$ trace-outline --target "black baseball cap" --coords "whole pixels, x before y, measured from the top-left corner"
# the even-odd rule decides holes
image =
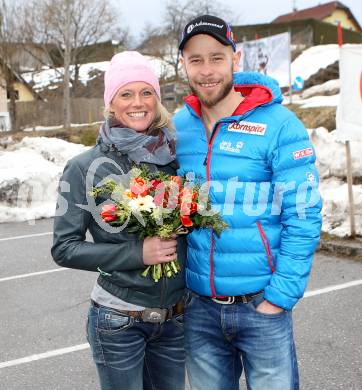
[[[209,35],[213,37],[223,44],[232,46],[233,50],[236,51],[236,45],[233,39],[233,36],[230,25],[229,25],[223,20],[217,17],[210,15],[204,15],[196,18],[189,22],[185,27],[183,31],[179,45],[179,50],[182,51],[187,41],[192,37],[198,34],[205,34]]]

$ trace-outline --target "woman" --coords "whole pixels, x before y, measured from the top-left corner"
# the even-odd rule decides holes
[[[54,240],[52,255],[57,264],[67,267],[101,272],[91,294],[91,304],[88,315],[87,334],[103,390],[184,389],[185,376],[182,319],[184,287],[183,271],[170,280],[165,278],[156,283],[149,277],[140,276],[142,272],[149,265],[173,261],[177,258],[182,264],[186,255],[184,238],[165,240],[155,237],[143,239],[124,230],[113,234],[99,222],[99,212],[89,205],[89,191],[106,177],[126,173],[136,164],[144,164],[153,172],[159,170],[174,175],[176,171],[174,140],[167,127],[171,127],[168,113],[160,102],[160,88],[157,77],[144,57],[136,52],[125,52],[114,55],[105,74],[105,87],[104,96],[107,118],[101,128],[96,146],[69,161],[64,170],[60,186],[65,189],[59,196],[58,205],[67,205],[65,213],[56,215],[54,223]],[[94,242],[85,241],[88,229]]]

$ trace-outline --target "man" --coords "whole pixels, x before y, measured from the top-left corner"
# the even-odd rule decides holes
[[[182,65],[187,75],[192,94],[185,99],[186,106],[176,114],[174,120],[178,135],[177,155],[180,163],[179,175],[194,172],[196,180],[209,183],[209,194],[213,207],[221,212],[229,227],[219,237],[209,230],[195,230],[188,236],[188,260],[186,270],[187,286],[191,290],[190,299],[187,303],[184,323],[187,354],[187,368],[192,390],[235,390],[239,388],[239,378],[244,367],[248,390],[277,390],[298,389],[299,385],[297,364],[293,336],[291,310],[304,293],[313,257],[319,238],[321,222],[321,204],[317,188],[318,176],[314,165],[315,159],[314,151],[304,126],[290,111],[281,105],[282,95],[276,81],[258,73],[236,73],[240,56],[236,49],[230,28],[222,19],[205,14],[186,24],[180,44]]]

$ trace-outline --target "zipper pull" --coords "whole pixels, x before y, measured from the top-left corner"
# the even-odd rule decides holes
[[[106,276],[112,276],[111,274],[101,270],[98,266],[97,269],[97,271],[101,274],[99,275]]]
[[[207,154],[204,160],[203,165],[206,166],[207,164]]]

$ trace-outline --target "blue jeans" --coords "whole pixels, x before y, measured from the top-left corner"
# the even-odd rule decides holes
[[[129,316],[125,316],[113,309],[101,306],[97,307],[91,305],[88,314],[87,337],[97,369],[102,390],[168,390],[172,389],[184,390],[185,382],[185,359],[183,321],[182,315],[171,319],[161,324],[147,323]]]
[[[229,305],[218,304],[206,297],[201,297],[192,293],[187,304],[184,319],[186,358],[186,364],[191,390],[238,390],[241,373],[244,367],[247,386],[248,390],[297,390],[299,386],[298,370],[294,343],[291,312],[284,311],[279,314],[263,314],[256,311],[256,307],[263,299],[263,294],[256,296],[250,303],[236,303]]]

